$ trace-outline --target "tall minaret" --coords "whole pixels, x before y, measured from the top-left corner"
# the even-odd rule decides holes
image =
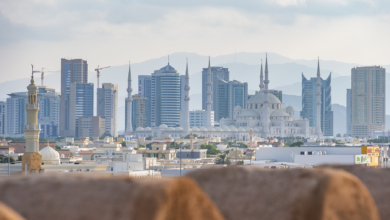
[[[27,172],[30,172],[32,170],[39,171],[42,163],[42,157],[39,153],[39,140],[40,126],[38,123],[38,118],[39,104],[37,101],[37,94],[38,88],[35,84],[33,75],[34,71],[33,66],[32,64],[32,69],[31,84],[27,87],[28,91],[28,103],[26,104],[27,118],[27,123],[24,127],[25,137],[26,141],[25,152],[22,158],[22,169],[23,173],[25,172],[27,167]]]
[[[212,118],[211,117],[212,99],[211,101],[212,94],[212,90],[211,85],[212,87],[211,76],[210,58],[209,56],[208,72],[207,77],[207,127],[212,127],[211,122]]]
[[[186,134],[188,134],[190,130],[189,117],[189,99],[190,101],[189,92],[190,88],[189,83],[188,63],[188,59],[187,61],[186,67],[185,84],[185,88],[184,86],[185,94],[185,99],[184,97],[185,104],[184,123],[183,128]]]
[[[132,81],[131,76],[130,61],[129,63],[128,81],[128,86],[127,90],[128,96],[126,99],[127,111],[126,131],[125,132],[126,134],[130,134],[133,130],[132,129],[132,98],[131,94],[132,92],[131,83]]]
[[[316,122],[317,120],[316,127],[316,135],[319,137],[321,137],[322,134],[321,129],[321,81],[320,74],[319,57],[318,59],[317,76],[317,80],[316,84],[317,90],[316,94],[317,98],[316,106],[317,108],[317,113]]]
[[[264,82],[265,86],[264,95],[265,93],[265,99],[264,103],[266,107],[265,106],[264,119],[264,126],[263,131],[265,135],[265,137],[267,137],[269,130],[269,107],[268,102],[269,104],[268,92],[269,94],[268,86],[269,82],[268,77],[268,70],[267,53],[266,55],[265,72],[265,78]]]
[[[264,89],[263,75],[263,71],[262,62],[261,60],[261,64],[260,79],[260,83],[259,88],[260,86],[260,91],[263,91]]]

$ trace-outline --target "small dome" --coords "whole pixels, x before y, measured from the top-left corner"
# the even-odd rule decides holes
[[[227,128],[223,128],[223,131],[231,131],[228,127]]]
[[[180,131],[184,130],[183,129],[182,127],[176,127],[175,130]]]
[[[149,127],[147,127],[143,130],[146,131],[151,131],[151,128]]]
[[[271,113],[271,116],[290,116],[290,115],[283,111],[273,111],[275,112]]]
[[[51,147],[48,146],[39,151],[39,152],[42,156],[42,161],[43,163],[47,162],[51,162],[55,164],[58,164],[60,160],[60,156],[58,152]]]
[[[234,107],[234,111],[240,111],[242,109],[241,106],[238,105]]]
[[[229,128],[229,126],[225,125],[221,126],[222,129]]]
[[[259,115],[259,113],[253,110],[245,110],[238,116],[243,117],[241,116],[254,117],[258,117]]]
[[[193,131],[198,131],[200,130],[196,127],[194,127],[190,130]]]
[[[260,129],[257,127],[253,129],[253,132],[260,132]]]
[[[238,131],[238,129],[237,128],[233,126],[233,127],[229,129],[232,131]]]
[[[263,104],[265,100],[265,95],[263,91],[262,91],[260,92],[259,92],[250,98],[247,103],[250,104]],[[268,93],[268,99],[270,104],[279,104],[281,103],[279,99],[274,95],[270,93]]]
[[[169,127],[168,130],[170,131],[174,131],[176,129],[173,127]]]
[[[242,127],[241,127],[237,130],[240,131],[247,131]]]
[[[289,106],[285,109],[289,112],[294,111],[294,108],[291,106]]]
[[[161,128],[168,128],[168,126],[164,124],[162,124],[158,127]]]
[[[237,128],[233,125],[230,125],[229,127],[230,129],[233,128]]]
[[[207,128],[203,127],[202,128],[201,126],[200,131],[207,131]]]
[[[207,128],[208,131],[214,131],[216,130],[212,127]]]
[[[140,127],[136,128],[136,131],[144,131],[144,128]]]
[[[250,132],[251,128],[247,127],[246,129],[245,127],[245,131],[246,131]]]
[[[176,73],[177,71],[171,66],[170,66],[169,62],[168,65],[164,67],[163,66],[160,70],[164,71],[162,72],[171,73]]]
[[[216,131],[222,131],[224,130],[220,127],[216,127],[215,130]]]

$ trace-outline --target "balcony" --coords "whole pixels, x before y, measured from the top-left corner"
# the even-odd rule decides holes
[[[39,104],[37,103],[33,104],[27,103],[26,105],[26,109],[39,109]]]
[[[37,125],[33,125],[28,124],[24,125],[24,130],[40,130],[40,125],[39,124]]]

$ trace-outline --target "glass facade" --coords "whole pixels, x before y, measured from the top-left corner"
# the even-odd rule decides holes
[[[229,72],[228,68],[218,67],[211,67],[211,76],[212,74],[211,80],[212,84],[211,86],[212,94],[211,101],[213,102],[211,111],[215,111],[215,116],[217,116],[216,109],[218,108],[218,101],[219,95],[218,88],[219,80],[223,80],[227,82],[229,82]],[[207,99],[207,80],[208,68],[203,68],[202,75],[202,108],[203,110],[207,110],[207,103],[206,105]],[[217,117],[215,118],[217,121]]]
[[[242,83],[238,81],[234,80],[234,81],[227,82],[223,80],[219,80],[218,87],[219,88],[218,93],[218,103],[217,101],[218,107],[216,112],[215,110],[215,120],[218,121],[223,118],[233,119],[233,112],[235,106],[241,106],[243,109],[248,99],[248,83]]]
[[[78,130],[78,118],[81,117],[92,117],[93,115],[93,105],[94,101],[93,96],[94,87],[92,83],[85,84],[81,83],[77,83],[76,86],[76,92],[75,107],[76,131],[75,136],[79,133]]]
[[[151,127],[151,88],[152,76],[150,75],[139,75],[138,78],[138,94],[142,96],[147,98],[146,102],[148,107],[145,109],[147,117],[147,125],[145,126],[150,127]]]

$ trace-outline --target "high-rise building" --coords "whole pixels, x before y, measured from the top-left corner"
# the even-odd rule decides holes
[[[2,101],[0,101],[0,134],[1,136],[5,134],[7,134],[6,129],[6,115],[7,117],[6,110],[6,102]]]
[[[38,86],[37,93],[37,102],[40,106],[38,113],[38,122],[40,125],[40,137],[45,137],[54,138],[58,137],[59,133],[60,111],[60,94],[55,92],[55,88],[46,86]],[[17,93],[11,93],[7,99],[7,113],[8,111],[6,125],[7,129],[7,133],[11,135],[20,135],[24,134],[24,126],[27,122],[27,117],[26,104],[28,101],[28,92],[19,92]]]
[[[147,118],[146,126],[149,127],[151,127],[151,90],[152,76],[150,75],[139,75],[138,78],[138,95],[139,93],[142,97],[146,97],[147,98],[146,103],[147,101],[146,105],[149,106],[145,109]]]
[[[386,86],[386,75],[385,68],[378,66],[370,66],[368,67],[356,67],[351,70],[351,86],[352,108],[352,116],[351,129],[352,137],[362,138],[367,137],[370,132],[381,131],[385,130],[386,96],[385,98]]]
[[[66,130],[65,136],[75,137],[79,134],[78,129],[78,121],[79,117],[93,117],[93,101],[94,85],[91,83],[80,83],[74,82],[70,84],[69,91],[69,105],[68,110],[69,108],[68,121],[68,130]]]
[[[309,121],[309,126],[314,128],[317,124],[317,85],[317,77],[314,77],[309,80],[302,74],[302,112],[301,110],[300,115],[303,119],[307,118]],[[321,113],[320,118],[321,122],[320,126],[323,136],[333,136],[333,112],[331,108],[331,73],[326,80],[320,79],[320,99],[321,105],[320,111]]]
[[[211,83],[212,83],[211,87],[212,95],[211,97],[212,105],[211,111],[217,112],[216,111],[218,103],[218,80],[223,80],[227,82],[229,81],[229,72],[228,68],[218,67],[210,67],[211,73]],[[208,68],[203,68],[202,75],[202,109],[205,110],[207,109],[207,80]]]
[[[152,119],[152,127],[157,127],[164,124],[170,127],[180,126],[180,75],[168,62],[168,65],[152,73],[151,101]]]
[[[106,119],[106,133],[110,134],[111,136],[116,137],[118,136],[118,86],[114,84],[108,83],[103,83],[101,88],[98,89],[98,96],[97,100],[98,100],[99,115],[97,115]]]
[[[132,96],[133,101],[132,102],[132,128],[134,132],[137,129],[135,128],[141,127],[143,128],[148,127],[147,124],[147,120],[146,109],[148,108],[147,104],[148,106],[147,98],[142,96],[138,94]],[[127,107],[126,109],[126,116],[127,114]]]
[[[103,135],[106,131],[106,119],[99,116],[94,116],[90,117],[79,117],[79,122],[78,137],[91,137],[91,138],[95,137],[99,137]]]
[[[351,132],[352,114],[352,91],[351,89],[347,89],[347,95],[346,102],[347,100],[346,107],[346,127],[347,125],[346,132],[346,133],[349,137],[352,133]]]
[[[211,119],[209,123],[207,121],[207,112],[204,110],[196,110],[192,111],[189,111],[189,124],[190,128],[195,127],[199,127],[197,128],[204,127],[208,127],[208,124],[211,124],[211,127],[214,127],[214,111],[211,112]],[[184,118],[185,113],[184,109],[182,112],[181,110],[181,118]],[[181,120],[181,127],[184,127],[185,125],[184,120]]]
[[[229,119],[233,119],[233,113],[234,107],[239,106],[243,109],[246,105],[248,93],[248,83],[242,83],[236,80],[231,81],[227,82],[223,80],[219,80],[218,99],[218,103],[217,108],[214,112],[215,116],[215,120],[218,121],[223,118]]]
[[[84,83],[88,83],[88,66],[87,61],[80,59],[75,59],[69,60],[62,58],[61,61],[61,102],[60,106],[61,110],[60,121],[60,136],[75,136],[75,130],[72,130],[75,122],[70,121],[70,113],[71,115],[70,108],[71,103],[69,102],[70,96],[70,89],[71,83],[77,83],[81,84]]]
[[[281,101],[279,102],[283,102],[283,99],[282,90],[269,90],[269,93],[274,95]]]

